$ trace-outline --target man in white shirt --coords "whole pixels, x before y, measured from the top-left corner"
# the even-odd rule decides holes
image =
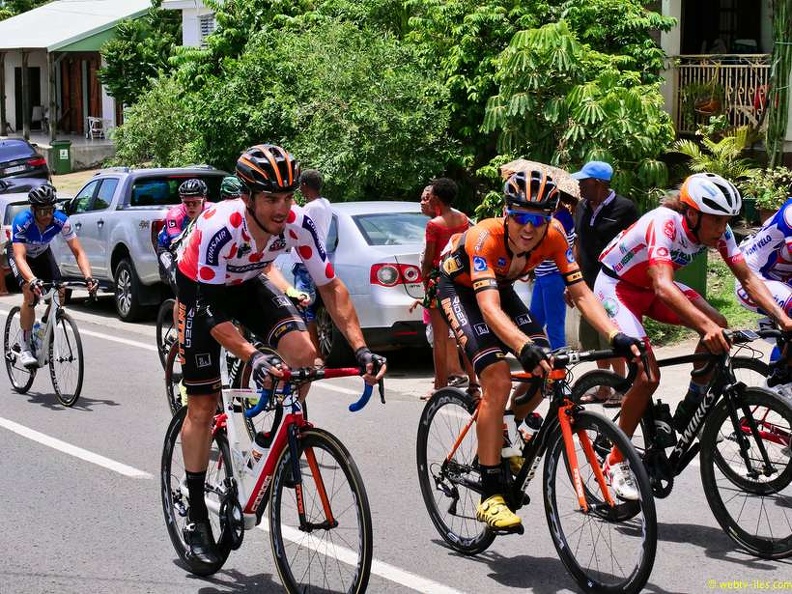
[[[329,201],[320,195],[323,182],[322,174],[313,168],[301,172],[299,189],[305,200],[303,211],[313,222],[323,246],[325,246],[332,215]],[[303,314],[308,330],[315,347],[319,351],[316,317],[316,288],[305,266],[300,262],[295,261],[292,271],[294,275],[294,285],[297,290],[307,293],[311,299],[310,305],[304,307]]]

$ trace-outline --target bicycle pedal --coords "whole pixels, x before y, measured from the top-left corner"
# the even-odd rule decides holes
[[[524,534],[525,530],[524,525],[520,524],[512,528],[496,529],[489,529],[497,536],[502,536],[514,534],[520,535]]]

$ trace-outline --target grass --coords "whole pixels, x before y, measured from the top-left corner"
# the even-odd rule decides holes
[[[52,182],[58,192],[72,195],[76,193],[85,183],[89,179],[99,170],[97,169],[81,171],[60,175],[52,175]]]
[[[746,309],[740,305],[734,293],[735,278],[716,250],[710,250],[708,254],[707,267],[707,301],[716,309],[725,316],[731,328],[742,328],[755,329],[761,316]],[[697,336],[695,332],[684,327],[658,323],[645,317],[645,327],[653,345],[660,346],[675,344]]]

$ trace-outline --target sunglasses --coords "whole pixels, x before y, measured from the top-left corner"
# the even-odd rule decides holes
[[[43,215],[49,215],[54,213],[55,208],[53,207],[34,207],[34,210],[36,214]]]
[[[182,203],[187,207],[197,207],[202,205],[203,201],[203,200],[199,199],[197,200],[182,200]]]
[[[529,223],[535,227],[538,227],[547,224],[550,220],[552,216],[539,214],[522,212],[511,210],[507,210],[506,213],[510,217],[519,225],[525,225]]]

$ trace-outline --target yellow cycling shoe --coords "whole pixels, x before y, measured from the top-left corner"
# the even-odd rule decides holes
[[[476,515],[477,520],[485,523],[491,528],[497,530],[514,530],[521,527],[521,519],[509,509],[504,500],[502,495],[493,495],[478,504]]]
[[[181,402],[183,406],[187,406],[188,402],[188,396],[186,387],[181,380],[178,385],[179,395],[180,393]]]

